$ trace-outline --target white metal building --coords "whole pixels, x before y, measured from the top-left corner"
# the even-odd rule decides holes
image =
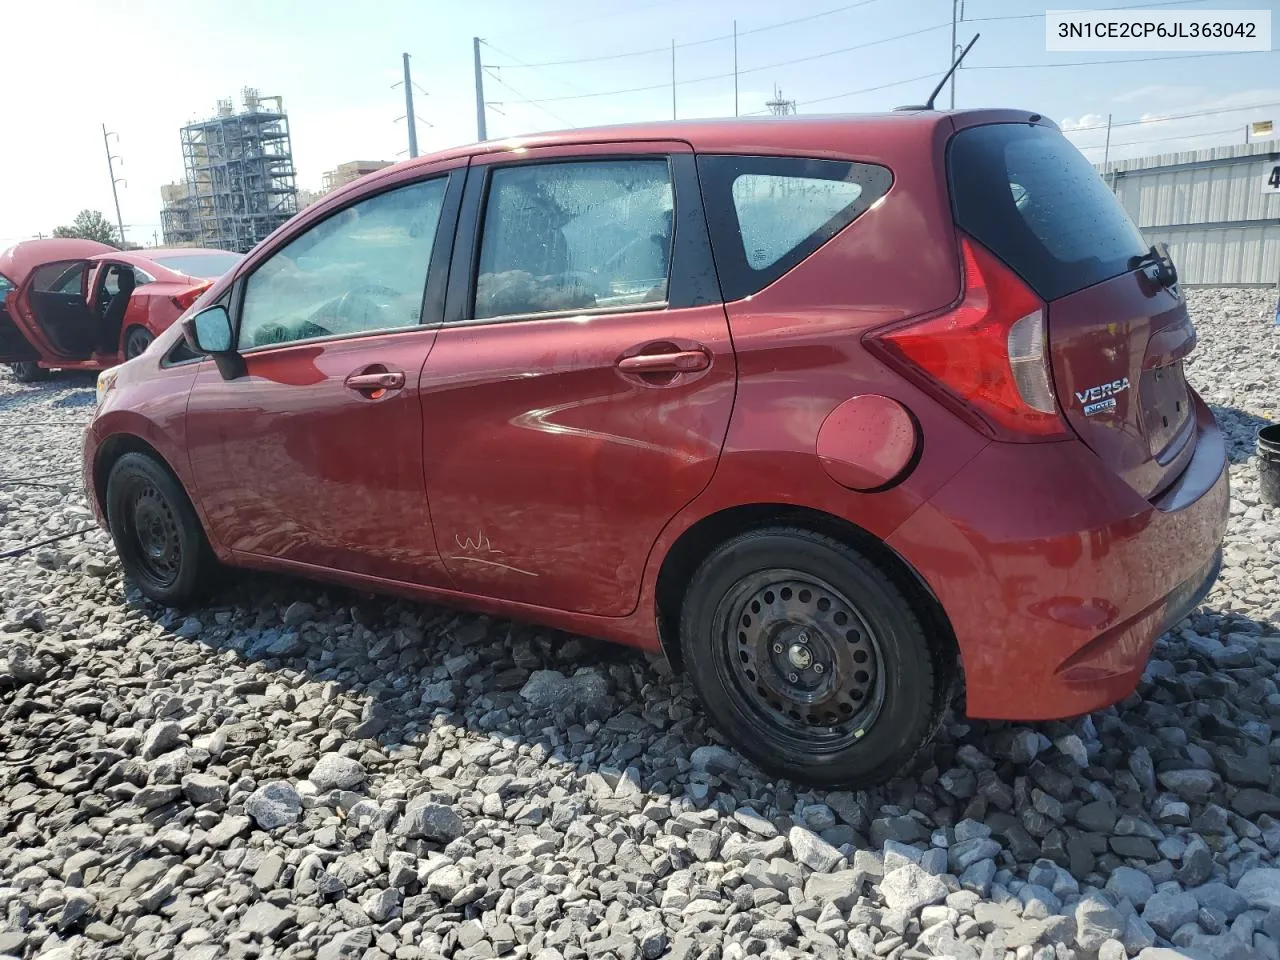
[[[1098,167],[1150,243],[1168,242],[1183,285],[1280,285],[1280,139],[1112,162]]]

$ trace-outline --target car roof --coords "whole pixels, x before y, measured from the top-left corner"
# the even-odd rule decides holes
[[[532,148],[645,141],[675,141],[688,143],[695,151],[746,154],[765,152],[819,156],[824,152],[843,153],[858,143],[875,144],[877,134],[928,136],[939,125],[965,126],[980,122],[1034,122],[1055,126],[1033,111],[992,108],[964,110],[934,110],[910,109],[864,114],[815,114],[701,119],[631,123],[535,133],[461,145],[400,162],[361,177],[326,196],[319,206],[330,208],[350,193],[362,192],[384,179],[402,176],[406,170],[454,159]]]

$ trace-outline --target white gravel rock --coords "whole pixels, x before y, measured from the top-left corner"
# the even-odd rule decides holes
[[[337,754],[331,753],[323,756],[318,760],[308,776],[308,780],[321,792],[333,789],[354,790],[364,783],[367,775],[364,767],[358,760]]]

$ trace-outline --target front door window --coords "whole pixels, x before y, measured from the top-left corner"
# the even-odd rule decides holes
[[[379,194],[335,213],[287,245],[254,271],[248,280],[240,317],[239,346],[242,351],[264,346],[410,327],[420,322],[427,273],[447,181],[439,178]]]

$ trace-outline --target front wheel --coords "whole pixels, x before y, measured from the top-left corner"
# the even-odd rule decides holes
[[[905,771],[935,729],[940,711],[941,668],[917,617],[898,588],[868,557],[836,540],[801,529],[771,528],[747,532],[720,545],[701,565],[692,580],[682,608],[681,646],[691,679],[713,721],[743,754],[773,775],[815,786],[871,787]]]
[[[34,361],[19,361],[9,365],[14,377],[19,383],[33,383],[47,379],[50,375],[50,371],[41,367]]]
[[[108,523],[124,572],[148,598],[167,606],[177,606],[194,598],[208,586],[216,563],[195,511],[181,486],[168,469],[144,453],[127,453],[113,465],[107,482],[106,509]]]
[[[124,355],[126,360],[130,360],[142,354],[154,339],[150,331],[142,327],[131,327],[126,335]]]

